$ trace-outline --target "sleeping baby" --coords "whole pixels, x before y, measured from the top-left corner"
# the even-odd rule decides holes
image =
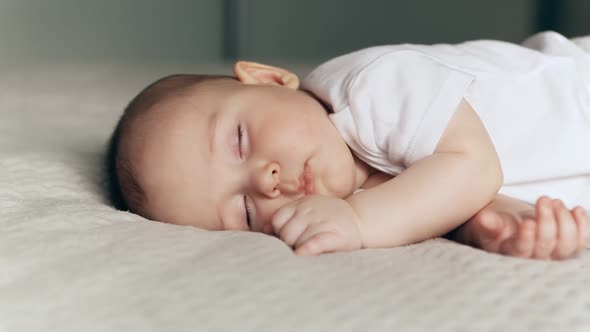
[[[416,45],[409,44],[372,47],[334,58],[313,70],[300,84],[298,77],[284,68],[240,60],[233,65],[234,76],[178,74],[161,78],[141,91],[127,106],[110,140],[107,162],[111,195],[116,207],[152,220],[213,230],[235,230],[259,232],[278,237],[300,255],[406,245],[441,236],[494,253],[540,259],[565,259],[575,255],[589,243],[589,219],[584,210],[590,205],[590,37],[569,40],[554,32],[543,32],[528,39],[521,45],[485,39],[457,44]]]

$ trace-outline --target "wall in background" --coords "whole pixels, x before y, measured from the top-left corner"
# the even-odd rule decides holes
[[[523,39],[534,29],[535,21],[534,0],[501,0],[489,1],[455,0],[436,1],[428,0],[398,1],[381,1],[369,0],[360,2],[355,0],[325,1],[305,0],[291,1],[255,0],[239,2],[239,37],[238,55],[247,58],[325,58],[373,45],[393,43],[422,43],[457,42],[472,39],[490,38],[517,42]]]
[[[215,0],[81,0],[1,0],[0,5],[0,57],[30,60],[72,61],[97,60],[138,60],[169,61],[216,60],[222,58],[222,22],[221,1]]]
[[[313,62],[371,45],[408,42],[415,43],[453,42],[472,39],[489,38],[517,42],[541,28],[551,28],[568,35],[590,34],[590,0],[501,0],[489,1],[455,0],[436,1],[428,0],[320,0],[165,0],[50,0],[1,0],[0,5],[0,59],[16,59],[36,61],[132,61],[201,62],[230,61],[237,58],[256,60],[275,59],[304,62]]]
[[[562,8],[558,20],[558,24],[562,29],[565,34],[571,37],[575,36],[590,35],[590,1],[586,0],[562,0],[560,4]]]

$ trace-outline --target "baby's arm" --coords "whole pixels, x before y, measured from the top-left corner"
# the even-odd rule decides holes
[[[485,128],[471,106],[463,99],[444,132],[433,154],[416,162],[396,177],[382,184],[350,196],[346,200],[357,214],[359,218],[359,227],[363,247],[392,247],[415,243],[442,235],[462,224],[493,199],[503,182],[503,175],[497,154]]]

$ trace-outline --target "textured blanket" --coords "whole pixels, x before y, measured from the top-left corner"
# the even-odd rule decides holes
[[[393,249],[376,249],[309,257],[294,256],[289,248],[277,239],[259,234],[235,232],[212,232],[154,222],[109,207],[104,191],[104,178],[101,164],[105,143],[125,104],[144,86],[160,76],[182,71],[224,73],[231,67],[104,64],[82,65],[39,65],[1,66],[0,87],[0,331],[409,331],[590,331],[590,256],[587,251],[574,259],[563,262],[544,262],[499,256],[441,239]]]

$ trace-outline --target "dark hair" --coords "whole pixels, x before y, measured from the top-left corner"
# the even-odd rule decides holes
[[[125,210],[150,218],[149,213],[146,208],[146,198],[145,193],[137,179],[134,166],[127,154],[120,150],[122,141],[133,139],[128,132],[139,120],[143,116],[156,109],[154,105],[170,98],[180,96],[198,84],[213,80],[225,78],[234,78],[230,76],[186,74],[174,74],[162,78],[149,85],[133,98],[125,108],[108,143],[105,159],[106,184],[109,198],[114,207],[120,210]]]

